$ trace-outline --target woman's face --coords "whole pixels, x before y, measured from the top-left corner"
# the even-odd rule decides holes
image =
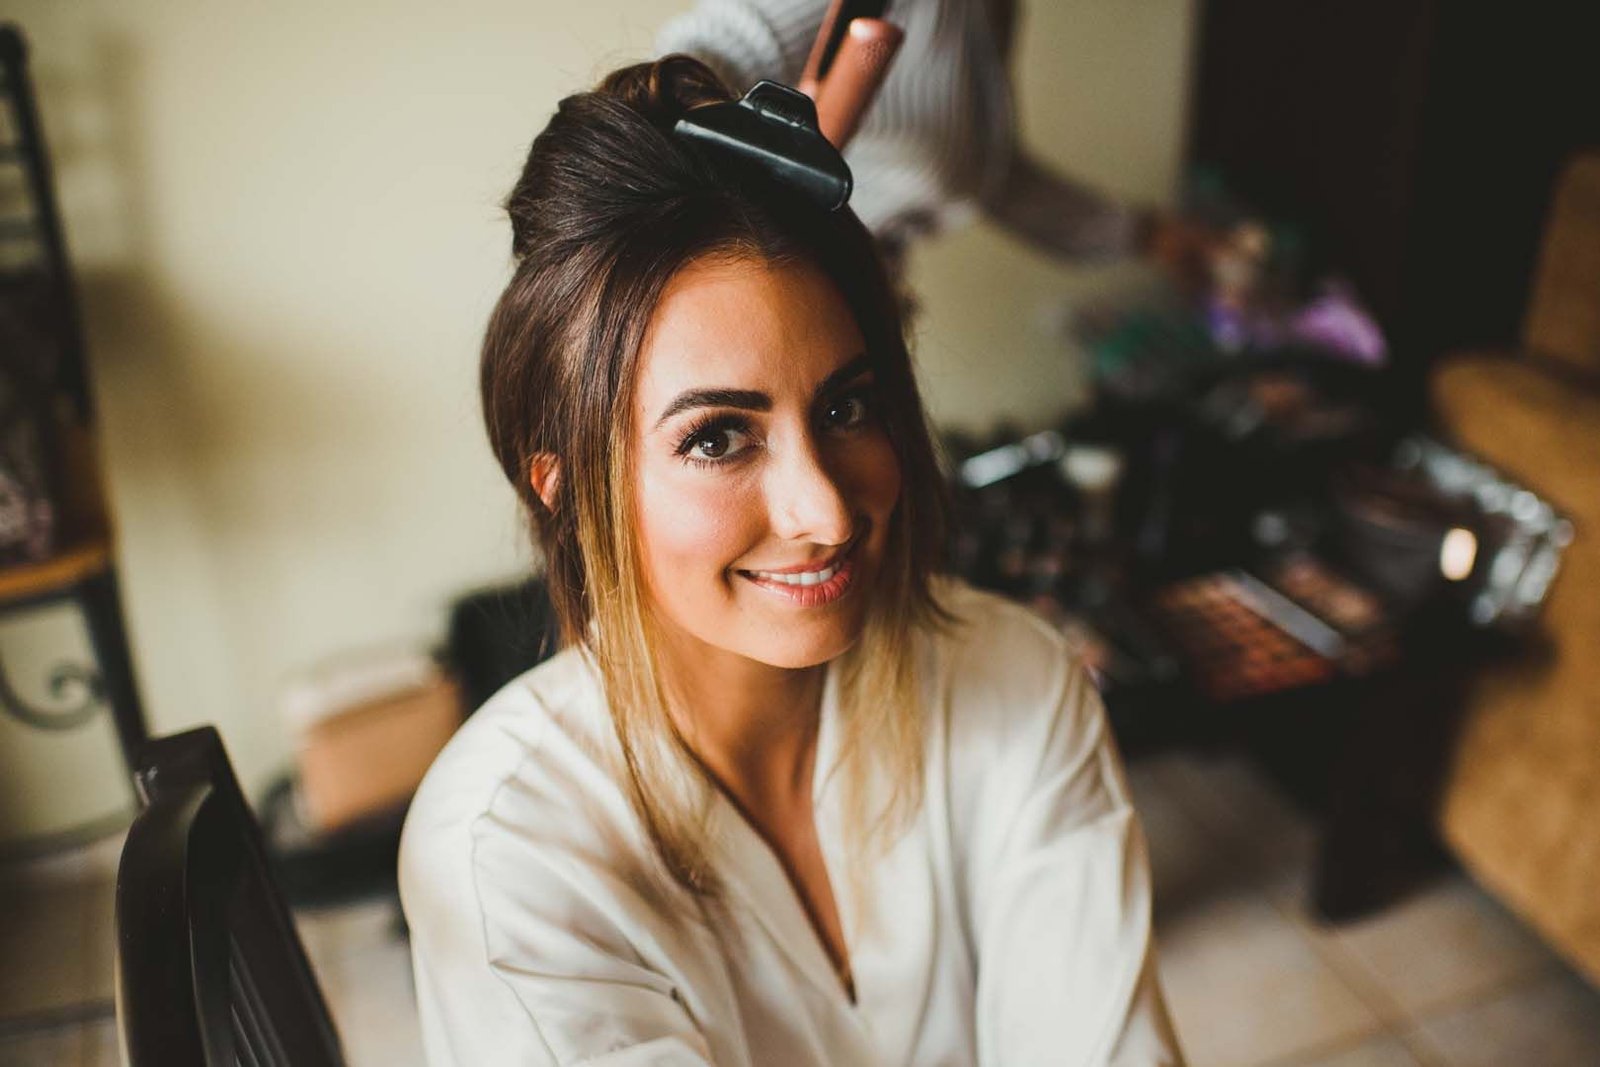
[[[707,258],[689,264],[672,279],[652,318],[643,343],[634,412],[637,530],[651,603],[677,644],[709,666],[722,653],[782,668],[809,668],[846,651],[859,634],[901,485],[899,464],[878,412],[864,339],[843,297],[827,277],[807,264],[773,265],[747,258]]]

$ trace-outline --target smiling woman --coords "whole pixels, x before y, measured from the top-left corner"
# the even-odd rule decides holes
[[[679,272],[662,295],[643,343],[635,411],[637,424],[655,426],[638,443],[634,464],[638,546],[651,596],[676,640],[679,654],[722,672],[718,659],[747,659],[777,667],[808,668],[846,654],[861,633],[870,591],[883,560],[901,485],[899,460],[875,405],[873,365],[853,316],[828,277],[803,262],[775,267],[756,260],[715,258],[699,260]],[[736,388],[703,388],[705,382],[740,383]]]
[[[1144,847],[1096,697],[1056,635],[1019,610],[934,576],[943,536],[941,483],[891,288],[870,237],[849,210],[827,211],[765,171],[673,133],[686,112],[731,98],[704,66],[680,57],[618,71],[595,91],[567,98],[534,144],[510,202],[516,270],[491,319],[483,350],[482,391],[491,445],[531,516],[569,648],[507,687],[472,718],[430,771],[409,816],[400,868],[429,1062],[443,1064],[1167,1063],[1177,1060],[1154,977]]]

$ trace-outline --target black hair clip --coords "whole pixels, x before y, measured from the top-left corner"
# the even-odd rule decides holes
[[[794,89],[766,79],[753,86],[741,100],[694,108],[676,122],[673,132],[697,143],[713,147],[754,166],[767,175],[805,195],[824,210],[835,211],[847,204],[853,186],[852,174],[839,152],[820,132],[816,108],[811,98]]]

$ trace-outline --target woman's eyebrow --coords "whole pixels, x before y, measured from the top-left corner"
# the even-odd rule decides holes
[[[656,427],[682,412],[700,407],[726,407],[757,411],[770,411],[773,402],[767,394],[758,391],[722,388],[689,389],[681,393],[670,402],[658,419]]]
[[[677,395],[665,408],[655,424],[657,429],[668,420],[688,410],[703,407],[722,407],[764,412],[772,409],[772,401],[769,395],[760,391],[725,388],[703,388],[687,390]],[[814,396],[820,398],[832,393],[845,384],[871,370],[873,365],[865,353],[856,356],[829,374],[814,390]]]
[[[829,374],[814,390],[814,398],[820,399],[837,390],[854,379],[870,372],[873,368],[872,362],[866,352],[856,356]]]

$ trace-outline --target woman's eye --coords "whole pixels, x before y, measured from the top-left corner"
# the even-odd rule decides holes
[[[867,421],[870,411],[866,398],[859,394],[852,394],[837,399],[829,404],[824,413],[824,423],[829,429],[849,429],[857,427]]]
[[[694,442],[693,448],[698,458],[721,459],[730,449],[729,433],[725,430],[717,432],[703,435]]]
[[[692,431],[679,447],[679,454],[693,461],[704,462],[717,462],[729,459],[743,452],[750,444],[750,435],[747,430],[731,425],[713,425]]]

